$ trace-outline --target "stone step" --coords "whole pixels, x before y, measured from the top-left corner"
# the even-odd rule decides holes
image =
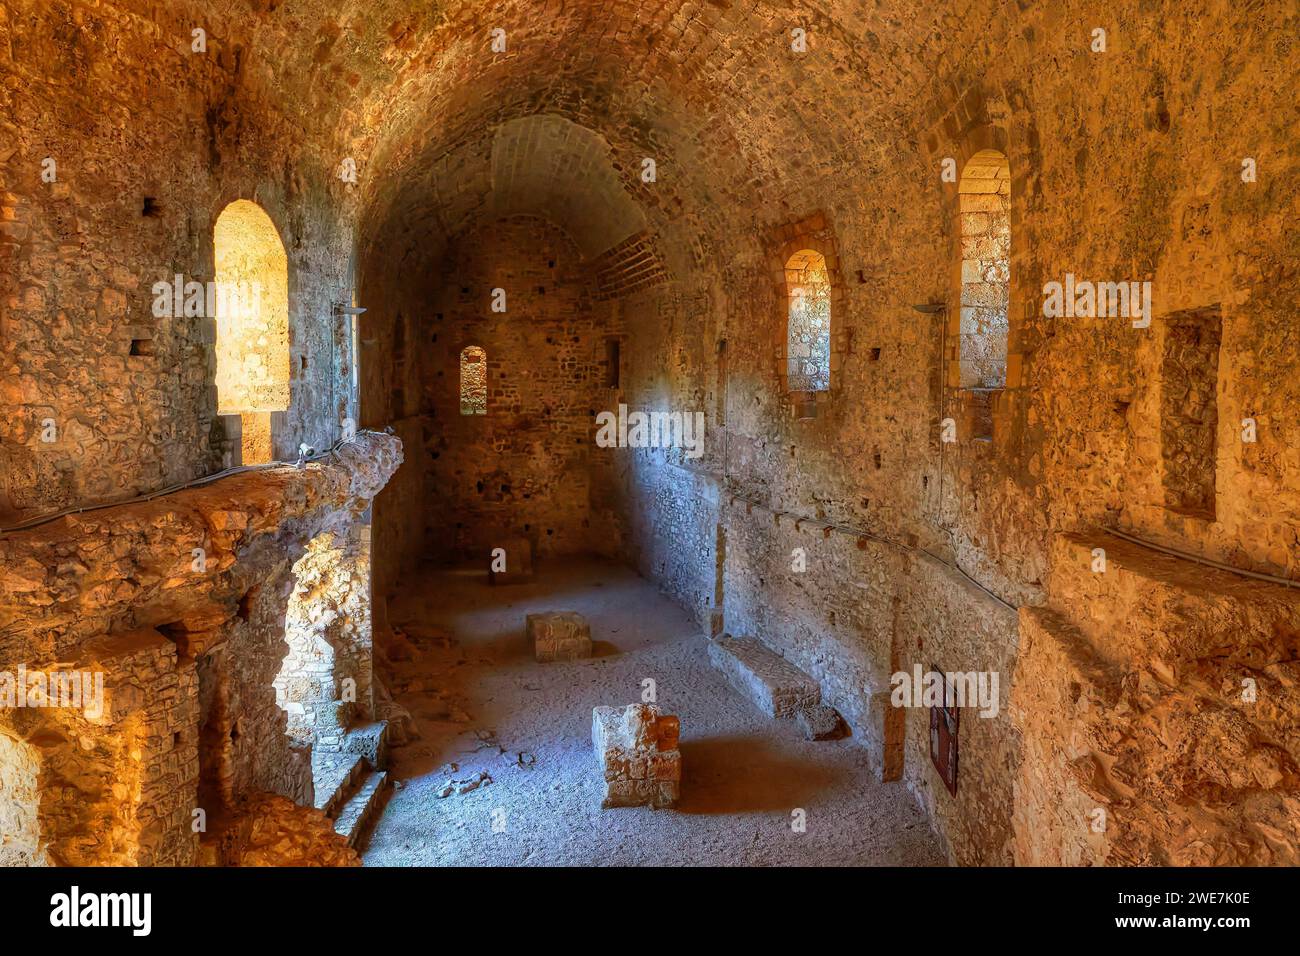
[[[710,642],[708,651],[712,665],[723,673],[735,689],[748,698],[765,714],[774,718],[793,718],[802,709],[820,703],[820,687],[812,678],[758,641],[750,638],[737,638],[725,636]]]
[[[312,770],[315,797],[314,806],[332,819],[336,817],[343,803],[355,792],[368,768],[365,759],[359,754],[320,752],[312,750]]]
[[[342,805],[334,824],[335,831],[347,839],[349,846],[359,848],[369,829],[381,810],[390,788],[387,771],[373,771],[366,774],[353,795]]]
[[[319,706],[316,710],[313,732],[314,749],[333,752],[341,752],[344,737],[356,718],[357,704],[349,702],[333,701]]]
[[[1051,605],[1067,616],[1089,639],[1103,658],[1118,664],[1155,657],[1168,662],[1247,654],[1253,659],[1285,659],[1290,652],[1278,635],[1300,630],[1300,590],[1208,566],[1098,531],[1055,535],[1052,546]],[[1104,549],[1105,571],[1093,570],[1098,567],[1096,549]]]
[[[355,724],[344,735],[341,748],[343,753],[360,755],[365,758],[372,769],[380,770],[387,766],[389,744],[388,721],[382,720]]]

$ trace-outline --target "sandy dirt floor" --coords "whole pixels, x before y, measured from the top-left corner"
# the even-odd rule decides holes
[[[818,743],[803,739],[794,723],[767,720],[708,664],[705,638],[682,609],[628,569],[591,560],[544,563],[532,583],[492,588],[483,570],[425,568],[409,577],[390,609],[390,618],[415,647],[414,660],[401,663],[394,695],[416,717],[424,738],[394,750],[390,767],[397,788],[378,820],[363,856],[366,865],[943,865],[941,851],[924,817],[902,785],[878,783],[864,750],[851,739]],[[674,810],[640,808],[600,809],[601,781],[591,742],[592,707],[639,702],[645,678],[654,679],[658,706],[681,719],[682,798]],[[536,664],[523,634],[526,612],[573,609],[592,625],[593,658],[581,661]],[[793,832],[794,810],[806,812],[806,832]]]

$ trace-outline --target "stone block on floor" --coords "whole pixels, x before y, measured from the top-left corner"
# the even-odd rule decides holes
[[[780,656],[769,650],[757,640],[725,636],[709,643],[708,651],[713,666],[723,673],[734,688],[750,699],[765,714],[774,718],[792,718],[803,709],[820,703],[820,689],[816,681]]]
[[[655,705],[633,704],[622,708],[599,706],[593,709],[593,746],[603,774],[605,790],[602,802],[604,808],[631,806],[671,807],[680,795],[681,757],[678,744],[680,726],[677,716],[663,715]]]
[[[547,662],[561,660],[571,661],[591,657],[592,645],[589,625],[581,614],[570,611],[527,614],[526,619],[526,632],[537,662]]]
[[[363,723],[350,728],[343,737],[342,752],[362,755],[373,769],[383,769],[387,766],[388,750],[388,721],[380,720]]]
[[[838,739],[846,735],[847,728],[837,710],[823,703],[801,709],[796,716],[796,722],[806,738],[810,740],[829,740]]]

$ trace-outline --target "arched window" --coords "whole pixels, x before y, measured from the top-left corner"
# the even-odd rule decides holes
[[[986,149],[977,153],[967,162],[959,182],[961,265],[961,296],[959,349],[961,386],[968,388],[1003,388],[1006,383],[1010,273],[1010,174],[1007,156],[996,150]]]
[[[831,320],[831,288],[824,254],[810,249],[795,252],[786,262],[785,271],[788,305],[786,354],[787,358],[787,386],[791,392],[826,392],[830,390]]]
[[[242,427],[242,460],[244,464],[272,461],[270,412],[288,410],[290,395],[290,367],[287,256],[273,221],[256,203],[239,199],[223,209],[214,226],[216,333],[216,381],[219,415],[240,415]]]
[[[468,346],[460,352],[460,410],[462,415],[485,415],[487,410],[487,365],[486,352],[478,346]]]

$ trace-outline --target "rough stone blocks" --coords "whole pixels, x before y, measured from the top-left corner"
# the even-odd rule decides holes
[[[807,740],[828,740],[837,739],[845,735],[845,727],[840,715],[834,708],[823,704],[819,704],[800,710],[796,716],[796,722]]]
[[[341,752],[360,755],[369,762],[370,766],[377,770],[385,768],[387,764],[389,741],[389,723],[385,719],[362,724],[347,731],[342,740]]]
[[[584,617],[576,612],[566,611],[528,614],[526,618],[526,630],[537,662],[547,662],[559,660],[573,660],[591,657],[592,646],[589,626]]]
[[[796,667],[754,639],[724,637],[709,643],[709,655],[713,666],[723,673],[737,690],[752,700],[761,711],[774,718],[792,718],[802,710],[820,703],[820,688],[814,680]]]
[[[675,805],[680,793],[681,757],[678,744],[680,726],[677,716],[663,715],[655,705],[633,704],[623,708],[600,706],[593,709],[593,745],[605,780],[604,808],[646,805],[659,808]]]

